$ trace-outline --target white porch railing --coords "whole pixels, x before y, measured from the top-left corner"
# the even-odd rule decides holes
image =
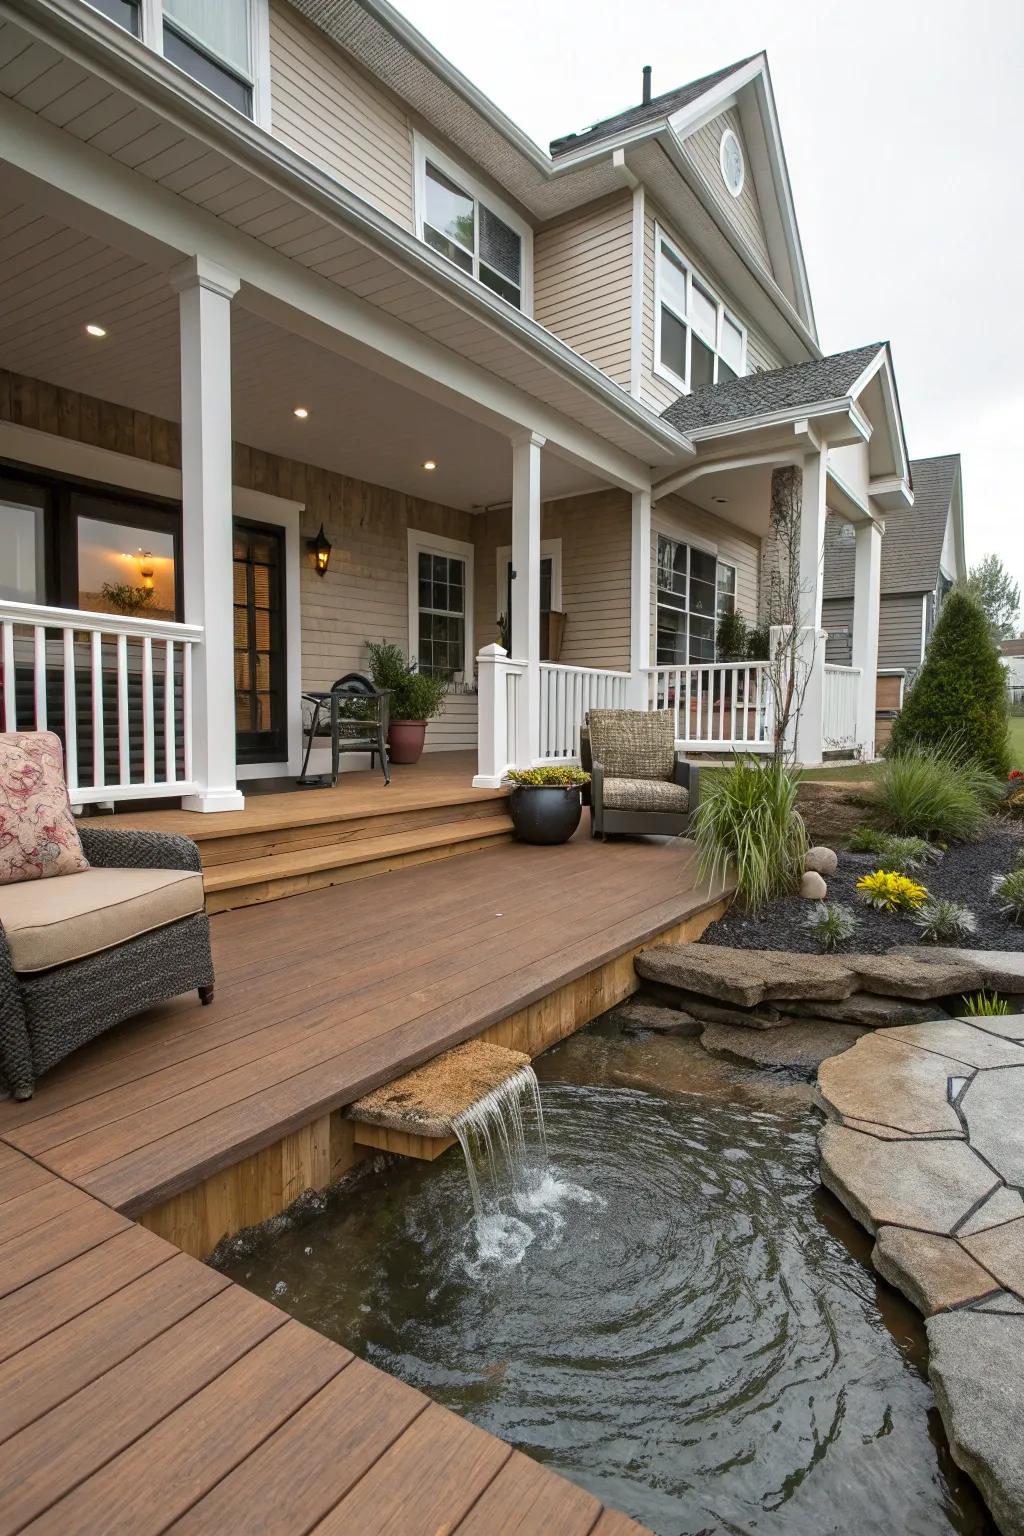
[[[193,648],[203,642],[203,630],[199,626],[0,601],[0,695],[3,729],[54,730],[64,741],[67,784],[72,805],[193,793],[191,678]]]
[[[690,751],[763,751],[771,749],[773,730],[772,707],[768,661],[702,665],[646,668],[648,681],[647,702],[649,709],[668,709],[674,712],[676,742]]]
[[[858,697],[861,684],[862,668],[826,664],[824,668],[823,722],[822,733],[823,746],[826,751],[854,750],[858,744]]]
[[[631,676],[628,672],[570,666],[541,662],[540,670],[540,760],[545,761],[577,760],[579,756],[579,733],[589,709],[628,708]]]

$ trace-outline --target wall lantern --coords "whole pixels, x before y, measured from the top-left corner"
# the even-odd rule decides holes
[[[332,546],[325,533],[322,521],[316,538],[307,540],[307,547],[313,552],[315,567],[319,575],[323,576],[326,572],[329,564]]]

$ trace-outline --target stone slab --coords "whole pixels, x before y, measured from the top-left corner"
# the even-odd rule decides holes
[[[1002,1286],[1024,1300],[1024,1217],[974,1234],[961,1237],[961,1242],[966,1251],[992,1274]]]
[[[938,964],[949,962],[970,965],[978,971],[987,989],[1005,993],[1024,993],[1024,951],[988,951],[939,946],[928,950],[917,957]],[[902,946],[900,952],[918,954],[916,947]]]
[[[1006,1291],[1000,1291],[993,1296],[975,1304],[972,1310],[1013,1315],[1018,1316],[1024,1316],[1024,1301]]]
[[[928,1022],[947,1016],[934,1002],[884,996],[869,992],[858,992],[843,1000],[804,1003],[797,1000],[785,1004],[785,1014],[797,1017],[812,1014],[817,1017],[874,1028],[890,1028],[898,1025]]]
[[[925,1024],[898,1026],[886,1032],[889,1039],[898,1040],[974,1068],[991,1068],[1007,1066],[1024,1065],[1024,1047],[973,1027],[971,1023],[955,1019],[945,1019]]]
[[[989,1033],[1004,1039],[1024,1044],[1024,1012],[1011,1015],[978,1017],[961,1016],[961,1021],[985,1033]]]
[[[964,1309],[929,1318],[926,1325],[930,1352],[929,1373],[955,1462],[977,1483],[1004,1536],[1024,1536],[1024,1458],[1021,1454],[1021,1427],[1024,1422],[1024,1374],[1019,1367],[1024,1354],[1024,1317],[1005,1316]]]
[[[807,1021],[769,1030],[751,1029],[729,1024],[707,1024],[701,1037],[702,1044],[711,1054],[769,1069],[794,1071],[811,1078],[822,1062],[852,1048],[865,1032],[856,1026],[828,1023],[816,1024]]]
[[[965,1089],[960,1106],[966,1122],[971,1143],[1008,1183],[1015,1186],[1024,1186],[1024,1066],[981,1072]]]
[[[910,952],[893,953],[875,956],[853,955],[846,957],[858,977],[858,989],[896,997],[924,1000],[977,990],[980,974],[972,960],[935,961],[934,952],[918,950]]]
[[[771,1004],[762,1004],[752,1008],[744,1008],[739,1005],[713,1000],[693,992],[665,988],[660,990],[675,1000],[679,1007],[695,1018],[707,1023],[734,1024],[743,1027],[762,1030],[780,1027],[792,1021]]]
[[[935,1140],[940,1139],[967,1140],[962,1128],[955,1132],[951,1131],[927,1133],[913,1133],[847,1116],[839,1116],[830,1109],[831,1114],[844,1126],[884,1140]]]
[[[346,1113],[351,1119],[419,1135],[439,1137],[451,1135],[453,1118],[531,1062],[528,1055],[475,1039],[458,1046],[420,1067],[382,1086],[350,1105]]]
[[[845,959],[776,951],[751,950],[704,944],[656,945],[640,951],[635,960],[636,971],[643,978],[745,1007],[752,1007],[768,999],[789,996],[832,999],[847,997],[856,987],[853,972]]]
[[[949,1060],[892,1040],[889,1033],[874,1032],[864,1036],[852,1051],[823,1063],[818,1076],[819,1091],[826,1102],[845,1120],[852,1118],[916,1135],[961,1131],[961,1122],[948,1097]]]
[[[688,1013],[680,1010],[651,1003],[629,999],[613,1008],[607,1015],[607,1020],[628,1033],[650,1032],[675,1036],[696,1037],[702,1033],[703,1024]]]
[[[999,1186],[976,1212],[957,1228],[956,1235],[960,1238],[1024,1217],[1024,1200],[1018,1190]]]
[[[896,1225],[946,1235],[994,1188],[996,1178],[962,1140],[884,1140],[833,1124],[827,1124],[819,1134],[821,1180],[861,1224],[874,1234],[881,1225]]]
[[[879,1229],[872,1255],[873,1267],[888,1281],[898,1289],[926,1316],[990,1296],[994,1289],[993,1277],[952,1239],[898,1227],[886,1226]]]

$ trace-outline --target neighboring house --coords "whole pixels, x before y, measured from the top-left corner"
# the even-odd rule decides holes
[[[1003,641],[1000,645],[1000,650],[1006,675],[1008,696],[1012,705],[1024,705],[1024,639]]]
[[[891,354],[881,343],[822,358],[766,58],[760,53],[689,84],[635,106],[541,151],[384,0],[220,0],[4,0],[0,5],[0,275],[7,303],[0,332],[0,658],[6,723],[49,723],[64,731],[77,801],[174,795],[205,811],[238,807],[246,778],[298,771],[302,691],[366,666],[365,639],[389,637],[460,684],[427,740],[433,750],[475,746],[480,784],[498,782],[507,766],[572,756],[585,710],[595,702],[672,706],[692,751],[771,747],[764,665],[729,669],[716,656],[717,619],[734,609],[756,621],[772,556],[768,513],[773,471],[794,466],[802,484],[801,574],[809,681],[798,749],[808,763],[835,747],[872,753],[882,523],[916,516]],[[829,511],[853,528],[855,605],[848,667],[828,662],[814,642],[823,614],[822,551]],[[137,617],[125,615],[123,587],[154,591]],[[493,649],[507,615],[512,655]]]

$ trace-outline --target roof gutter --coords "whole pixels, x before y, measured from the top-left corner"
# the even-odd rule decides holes
[[[163,115],[318,215],[345,228],[360,241],[546,364],[666,451],[690,456],[694,451],[691,441],[540,325],[495,296],[384,215],[207,91],[140,41],[125,32],[114,45],[107,33],[110,23],[78,0],[0,0],[0,13],[42,41],[52,43],[56,37],[67,56]]]

